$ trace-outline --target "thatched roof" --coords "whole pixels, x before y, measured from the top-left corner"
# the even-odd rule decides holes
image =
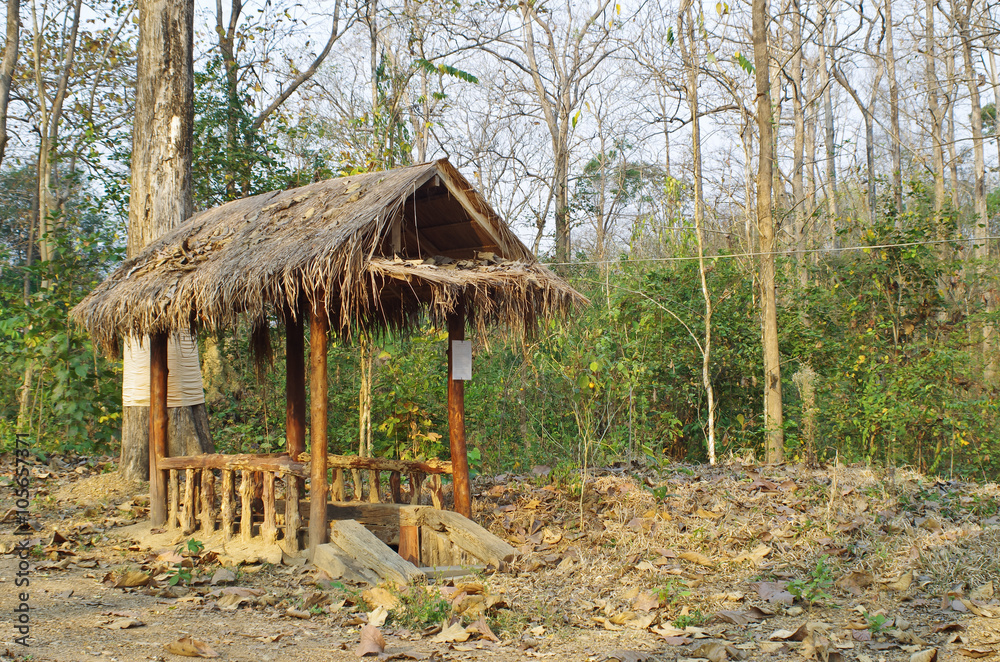
[[[104,350],[115,355],[124,336],[200,327],[215,329],[231,326],[243,315],[255,326],[266,325],[268,317],[290,309],[296,316],[318,301],[326,302],[331,327],[345,335],[360,329],[404,328],[415,323],[423,311],[439,322],[463,297],[471,324],[482,329],[494,323],[519,333],[531,330],[539,317],[566,312],[571,305],[586,300],[561,279],[540,264],[488,204],[446,160],[440,161],[387,171],[348,176],[234,201],[199,213],[122,265],[70,312]]]

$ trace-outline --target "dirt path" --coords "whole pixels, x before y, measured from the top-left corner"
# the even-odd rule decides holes
[[[227,558],[184,547],[185,540],[136,539],[133,523],[146,518],[139,486],[120,486],[102,461],[65,460],[33,467],[32,533],[16,537],[11,464],[0,465],[0,552],[0,660],[181,660],[166,647],[183,638],[193,638],[226,660],[354,660],[365,621],[384,619],[385,659],[583,660],[802,659],[878,661],[937,660],[1000,659],[1000,604],[992,593],[1000,580],[997,486],[936,482],[900,472],[891,477],[856,467],[808,471],[801,467],[667,467],[655,472],[601,471],[587,483],[580,522],[579,479],[553,482],[543,469],[530,477],[502,476],[477,483],[476,519],[519,548],[523,556],[506,572],[460,579],[436,587],[363,593],[364,587],[343,586],[307,565]],[[30,539],[30,647],[16,644],[18,540]],[[458,625],[442,632],[440,618],[450,611]],[[176,587],[168,581],[186,564]]]

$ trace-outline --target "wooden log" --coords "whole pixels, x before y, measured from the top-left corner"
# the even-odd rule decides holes
[[[338,547],[330,544],[324,544],[314,547],[309,560],[317,567],[325,571],[334,579],[342,579],[353,582],[362,582],[374,585],[379,583],[379,576],[374,572],[360,565]]]
[[[196,521],[196,513],[197,501],[196,494],[197,490],[196,483],[196,469],[186,469],[186,475],[184,501],[181,527],[184,535],[188,535],[196,530],[197,526]]]
[[[333,468],[333,484],[331,490],[331,498],[336,501],[345,501],[344,471],[339,468]]]
[[[398,553],[401,558],[417,566],[421,566],[420,555],[419,520],[416,509],[399,509],[399,534]]]
[[[310,316],[310,409],[311,439],[309,543],[310,549],[327,542],[327,515],[326,508],[328,491],[327,478],[327,433],[328,415],[327,334],[329,325],[324,295],[319,295]]]
[[[381,489],[380,472],[376,470],[369,470],[369,486],[368,501],[371,503],[381,503]]]
[[[298,531],[301,526],[300,506],[298,497],[299,493],[299,480],[296,476],[286,474],[283,478],[285,485],[285,500],[283,508],[285,524],[285,530],[286,552],[294,553],[300,550],[298,535]]]
[[[400,472],[394,472],[396,471],[390,473],[389,481],[390,497],[392,503],[402,503],[401,488],[401,476]]]
[[[420,570],[424,572],[429,582],[433,582],[470,576],[472,576],[477,572],[485,570],[485,565],[466,565],[436,566],[420,567]]]
[[[306,408],[304,350],[304,328],[303,317],[300,310],[285,310],[286,342],[286,448],[292,461],[297,461],[299,454],[305,451]]]
[[[150,504],[150,518],[152,527],[160,527],[166,523],[167,513],[167,476],[161,461],[167,456],[168,440],[167,381],[168,368],[167,361],[167,335],[163,333],[155,333],[150,336],[150,409],[149,418]]]
[[[179,495],[178,470],[169,470],[168,486],[169,498],[169,507],[167,521],[167,527],[172,529],[179,526],[178,516],[179,506]]]
[[[264,455],[242,454],[231,455],[221,454],[206,454],[202,455],[166,458],[163,462],[163,467],[169,469],[194,469],[241,470],[287,472],[303,477],[308,476],[308,467],[306,463],[292,461],[288,455],[282,454],[270,454]]]
[[[454,341],[465,340],[465,313],[464,300],[460,299],[447,320],[449,335],[448,364],[448,409],[449,439],[453,472],[454,502],[455,511],[467,517],[472,517],[469,467],[467,453],[465,431],[464,382],[453,378],[454,360],[452,348]]]
[[[201,473],[201,510],[200,514],[201,528],[203,532],[208,533],[214,532],[216,516],[215,507],[215,477],[212,469],[204,469]]]
[[[454,463],[434,458],[422,461],[398,460],[386,458],[380,458],[334,455],[328,457],[328,466],[344,469],[351,469],[387,471],[398,471],[402,473],[407,473],[416,471],[428,474],[445,474],[452,473]]]
[[[234,472],[230,470],[222,470],[222,485],[221,524],[224,537],[224,540],[230,540],[233,534],[234,512]]]
[[[263,501],[263,520],[260,531],[264,542],[268,544],[273,544],[277,539],[276,513],[275,506],[275,474],[272,472],[265,472],[264,477],[262,501]]]
[[[241,541],[248,542],[252,539],[252,527],[253,521],[251,501],[253,488],[252,472],[245,469],[241,471],[241,480],[239,490],[241,501],[240,530]]]
[[[424,473],[414,472],[409,473],[410,493],[410,505],[418,505],[420,497],[421,489],[424,477]]]
[[[421,564],[426,567],[453,566],[456,562],[452,554],[452,545],[447,536],[429,527],[423,526],[419,536],[421,547],[420,554]]]
[[[439,509],[424,509],[419,512],[421,524],[435,531],[444,532],[455,545],[482,563],[498,565],[512,561],[517,555],[516,549],[481,526],[457,513]]]
[[[358,522],[353,520],[333,521],[330,526],[330,542],[338,547],[361,566],[373,570],[382,580],[399,584],[406,584],[424,579],[423,573],[415,566],[401,557]]]

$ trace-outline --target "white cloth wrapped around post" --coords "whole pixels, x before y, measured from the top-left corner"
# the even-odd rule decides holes
[[[168,387],[167,406],[171,408],[191,406],[204,403],[205,399],[197,343],[195,339],[188,331],[184,330],[168,338]],[[150,406],[150,356],[148,336],[140,340],[130,337],[125,340],[123,359],[123,406]]]

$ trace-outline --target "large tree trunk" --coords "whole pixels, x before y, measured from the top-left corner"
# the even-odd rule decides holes
[[[136,111],[133,136],[132,179],[127,250],[129,258],[136,255],[148,244],[189,217],[193,208],[191,185],[193,106],[193,1],[140,0],[138,8],[140,34],[137,65]],[[181,406],[171,407],[169,413],[169,455],[214,452],[202,395],[169,393]],[[148,480],[148,408],[143,406],[124,406],[120,472],[125,479]],[[200,370],[196,346],[193,352],[179,352],[175,363],[168,364],[168,370],[175,373]],[[148,356],[149,342],[144,347]]]
[[[762,339],[764,362],[764,400],[765,426],[767,438],[766,454],[768,463],[783,462],[783,425],[782,398],[776,313],[775,267],[775,225],[772,212],[771,189],[773,166],[771,105],[769,75],[768,0],[752,0],[752,33],[757,99],[757,120],[760,148],[757,179],[757,222],[760,239],[760,276],[762,319]]]

